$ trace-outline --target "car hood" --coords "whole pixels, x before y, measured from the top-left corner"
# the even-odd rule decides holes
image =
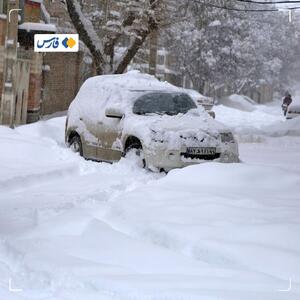
[[[182,115],[184,116],[179,116],[169,117],[165,118],[163,117],[157,120],[151,120],[148,125],[154,130],[161,131],[161,130],[168,131],[183,131],[190,130],[194,131],[197,130],[202,130],[215,132],[216,130],[221,129],[221,126],[216,122],[209,120],[209,118],[194,117],[188,116]]]
[[[161,116],[153,115],[155,116],[139,116],[135,115],[125,119],[124,128],[124,135],[134,135],[142,140],[150,143],[151,141],[164,141],[170,144],[169,146],[173,148],[178,147],[183,143],[189,146],[194,146],[200,141],[208,145],[218,145],[220,141],[220,133],[231,131],[222,124],[216,121],[204,113],[197,116],[189,113],[184,115],[169,116],[165,115]]]
[[[171,131],[175,132],[184,131],[201,131],[210,132],[213,134],[222,132],[229,131],[224,125],[211,118],[211,117],[203,113],[204,114],[198,115],[188,114],[172,116],[162,115],[164,116],[143,116],[139,119],[143,119],[144,126],[148,127],[152,130],[159,132],[164,131]]]

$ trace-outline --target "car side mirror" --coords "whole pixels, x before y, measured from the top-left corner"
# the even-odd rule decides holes
[[[105,116],[109,118],[113,118],[122,119],[124,115],[124,112],[121,110],[117,108],[107,108],[105,112]]]

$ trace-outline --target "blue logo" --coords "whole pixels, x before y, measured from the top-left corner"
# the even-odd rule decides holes
[[[59,46],[59,38],[57,37],[53,37],[53,38],[46,40],[41,41],[43,42],[38,41],[37,46],[39,49],[44,48],[44,47],[48,49],[52,47],[54,49],[58,48]]]

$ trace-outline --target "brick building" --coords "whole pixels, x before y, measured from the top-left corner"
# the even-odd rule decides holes
[[[85,48],[83,44],[80,44],[80,51],[77,53],[45,53],[43,59],[43,70],[42,111],[42,115],[68,110],[69,105],[76,95],[85,78],[84,73],[84,69],[87,67],[84,59]],[[48,22],[55,25],[57,29],[57,33],[74,33],[76,32],[69,18],[69,15],[61,1],[45,0],[43,2],[42,11]]]
[[[81,73],[81,68],[86,67],[83,61],[83,52],[73,53],[51,53],[43,54],[33,52],[33,46],[34,34],[39,33],[75,33],[67,14],[61,1],[45,0],[16,0],[8,2],[5,0],[0,0],[0,113],[0,123],[6,124],[11,126],[38,121],[42,114],[49,114],[54,112],[66,110],[76,94],[82,82]],[[18,18],[16,12],[12,13],[12,19],[14,15],[15,21],[8,24],[7,13],[8,5],[15,5],[12,7],[20,9]],[[10,39],[13,43],[8,42],[8,32],[15,32],[15,37]],[[8,74],[14,74],[12,79],[8,79]],[[9,59],[12,55],[9,52],[15,56],[13,60]],[[39,26],[34,26],[37,22]]]

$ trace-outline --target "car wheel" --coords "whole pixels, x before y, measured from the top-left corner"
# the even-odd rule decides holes
[[[72,138],[70,142],[70,146],[71,150],[75,153],[79,153],[81,157],[82,155],[83,157],[82,144],[80,137],[77,135],[76,135],[73,137]]]
[[[136,160],[138,166],[142,168],[146,168],[146,162],[144,152],[141,144],[132,144],[126,149],[125,156],[127,158],[132,158]]]

